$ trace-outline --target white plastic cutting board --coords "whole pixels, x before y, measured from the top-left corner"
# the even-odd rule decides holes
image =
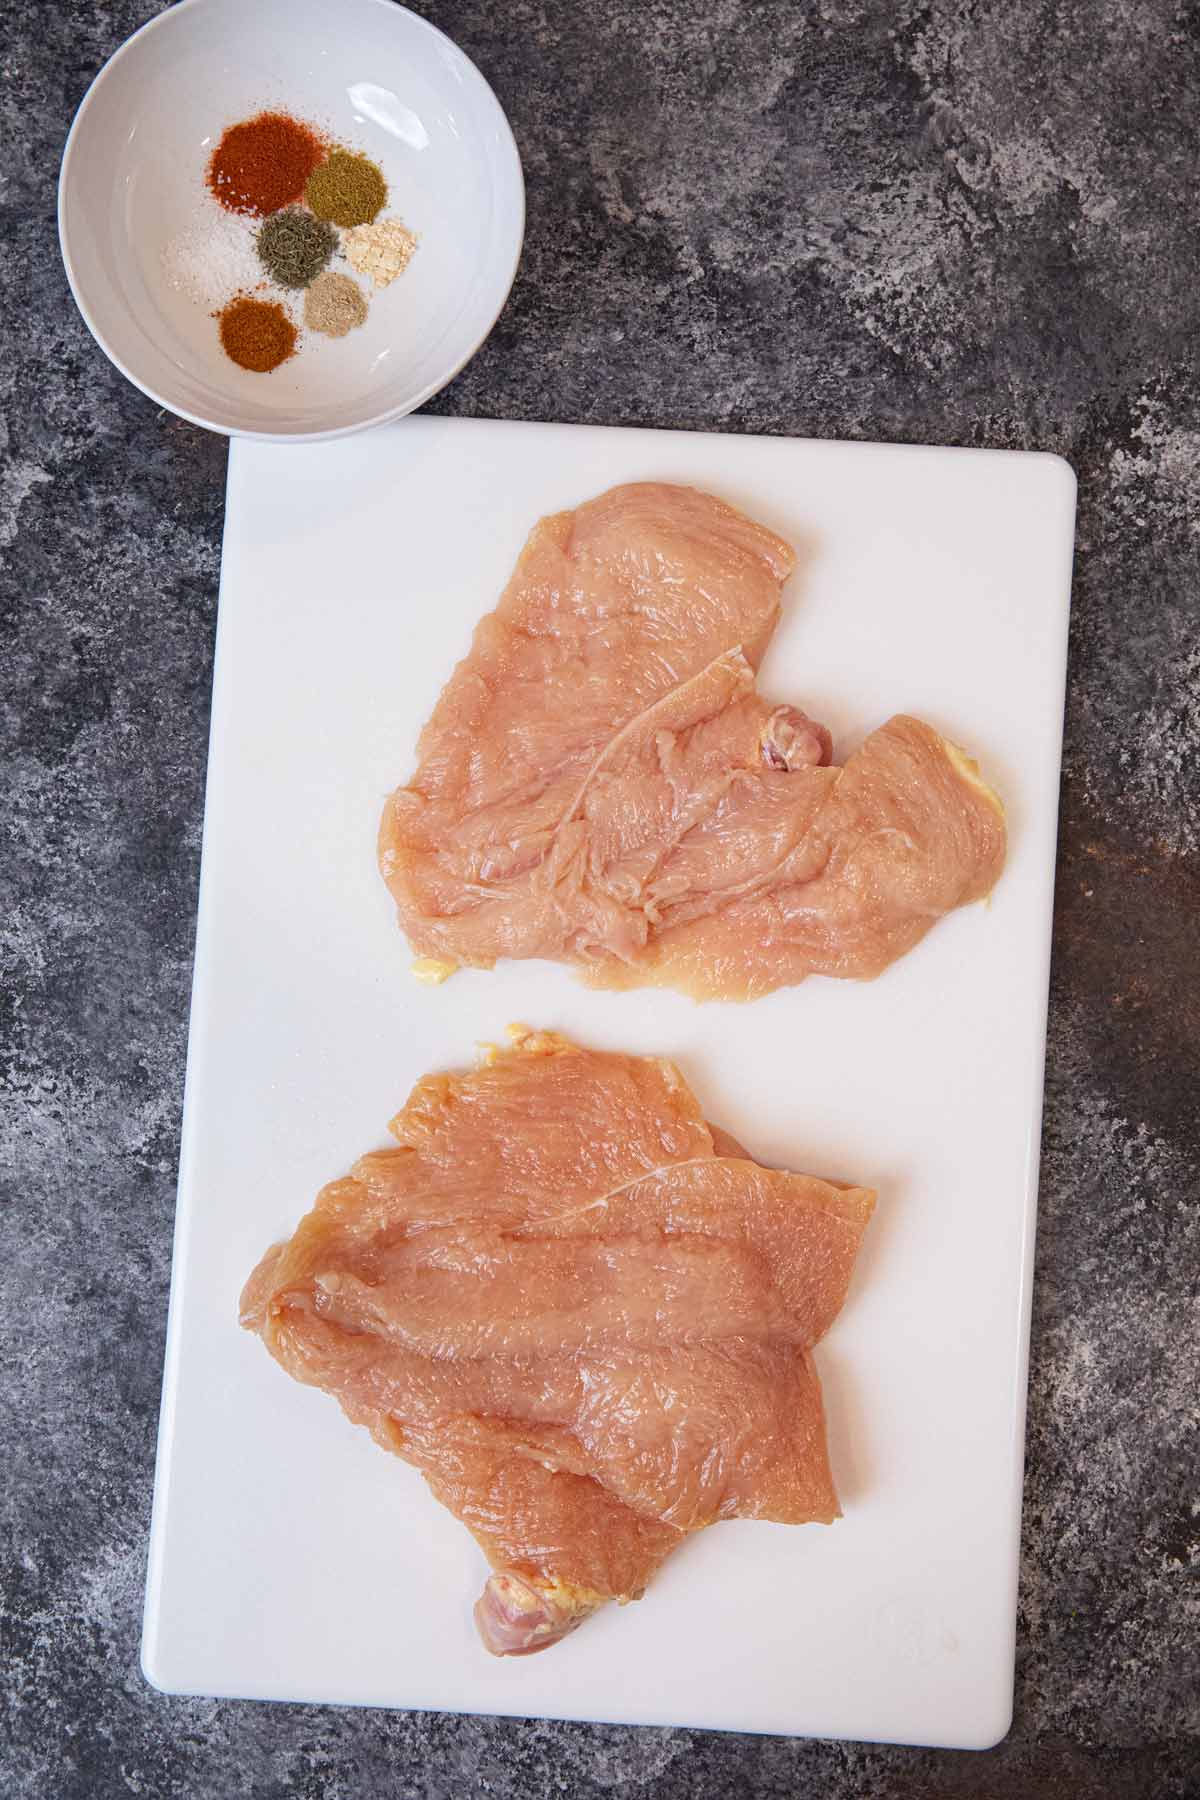
[[[173,1280],[143,1650],[147,1677],[166,1691],[689,1725],[964,1746],[990,1745],[1010,1723],[1029,1312],[1075,483],[1064,462],[1033,455],[423,418],[315,447],[232,444]],[[408,1467],[382,1452],[321,1393],[295,1385],[235,1322],[240,1285],[267,1244],[291,1230],[321,1185],[376,1143],[419,1074],[458,1065],[513,1020],[564,1030],[591,1044],[674,1056],[711,1115],[767,1161],[877,1186],[880,1201],[844,1312],[818,1352],[844,1518],[832,1528],[726,1523],[684,1546],[637,1606],[608,1609],[558,1648],[530,1659],[493,1661],[476,1642],[470,1608],[487,1572],[481,1552]],[[373,861],[382,798],[411,770],[415,736],[480,615],[492,606],[534,518],[638,477],[690,482],[715,491],[786,535],[803,553],[761,683],[831,725],[839,757],[894,711],[916,711],[975,753],[1009,808],[1011,858],[991,902],[955,914],[874,985],[815,980],[747,1006],[698,1005],[669,993],[598,995],[554,965],[518,964],[420,987]]]

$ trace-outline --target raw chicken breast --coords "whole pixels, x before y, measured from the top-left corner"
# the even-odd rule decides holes
[[[970,760],[925,724],[900,716],[875,732],[842,768],[830,767],[830,734],[791,705],[772,706],[757,693],[754,674],[779,617],[781,589],[795,562],[787,543],[715,498],[688,488],[647,483],[624,486],[536,525],[497,609],[483,620],[419,740],[417,775],[390,797],[380,825],[380,863],[411,944],[435,975],[508,957],[545,957],[575,963],[596,986],[671,985],[700,997],[750,998],[814,974],[874,977],[951,909],[988,893],[1006,854],[1003,809]]]
[[[435,1496],[471,1529],[495,1569],[475,1612],[484,1644],[498,1654],[521,1654],[551,1645],[606,1601],[639,1598],[658,1565],[691,1531],[730,1517],[828,1523],[838,1515],[812,1349],[840,1310],[874,1198],[868,1191],[762,1167],[705,1122],[691,1090],[668,1061],[582,1050],[561,1037],[513,1028],[513,1046],[470,1075],[426,1077],[390,1126],[399,1148],[364,1155],[347,1178],[327,1186],[290,1241],[267,1252],[242,1294],[242,1320],[296,1379],[324,1388],[384,1446],[422,1470]]]

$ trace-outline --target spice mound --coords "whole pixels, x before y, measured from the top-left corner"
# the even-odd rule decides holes
[[[304,288],[326,267],[336,247],[338,237],[332,226],[297,207],[289,207],[274,214],[264,221],[257,234],[257,249],[260,260],[270,277],[285,289]]]
[[[393,218],[355,228],[347,233],[343,241],[343,248],[349,261],[359,272],[370,276],[377,288],[384,288],[405,269],[417,245],[417,239],[397,220]]]
[[[340,338],[365,322],[368,311],[367,300],[358,284],[345,274],[327,272],[318,276],[306,291],[304,307],[304,323],[312,329],[334,338]]]
[[[336,148],[311,174],[305,188],[305,199],[315,216],[346,228],[372,222],[387,201],[387,185],[379,168],[365,156]]]
[[[237,365],[254,372],[270,372],[287,360],[296,349],[297,331],[280,304],[238,295],[219,314],[220,341],[225,352]]]
[[[229,211],[264,216],[301,197],[310,174],[325,155],[326,146],[313,130],[287,114],[265,111],[224,131],[209,164],[207,184],[214,197]]]
[[[164,275],[171,286],[208,310],[220,307],[233,294],[248,293],[263,284],[263,272],[255,252],[255,228],[249,217],[232,215],[211,205],[166,244],[161,258]]]

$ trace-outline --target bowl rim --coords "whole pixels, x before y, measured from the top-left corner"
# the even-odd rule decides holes
[[[210,0],[178,0],[135,30],[96,71],[77,106],[63,148],[57,188],[57,227],[60,252],[72,297],[93,340],[116,369],[145,396],[176,417],[222,436],[270,443],[293,444],[333,440],[397,420],[416,410],[451,382],[482,347],[507,304],[523,250],[526,214],[524,173],[519,149],[504,107],[474,60],[440,28],[395,0],[366,0],[392,14],[402,13],[426,34],[446,44],[468,65],[495,106],[502,131],[502,144],[511,154],[517,212],[512,258],[493,314],[476,341],[447,372],[425,386],[413,399],[357,422],[310,431],[280,432],[243,428],[219,422],[174,404],[136,374],[108,343],[87,302],[71,256],[65,219],[67,183],[80,125],[99,87],[114,67],[138,41],[183,12],[202,9]]]

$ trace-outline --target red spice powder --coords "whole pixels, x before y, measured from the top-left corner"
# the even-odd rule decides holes
[[[206,184],[219,203],[231,212],[264,216],[300,198],[310,174],[328,153],[326,143],[310,128],[287,114],[267,111],[227,129],[211,157]]]
[[[288,359],[296,348],[298,333],[280,304],[257,300],[240,294],[227,304],[218,317],[221,344],[227,355],[240,366],[254,372],[269,372]]]

